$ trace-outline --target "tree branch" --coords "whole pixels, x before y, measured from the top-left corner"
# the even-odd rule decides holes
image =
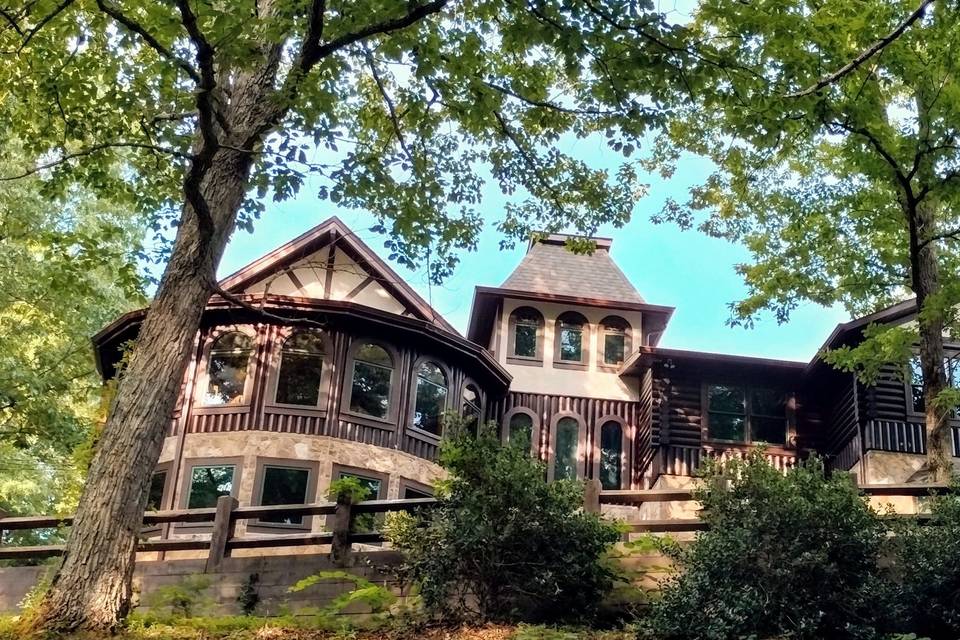
[[[411,153],[406,143],[400,124],[394,103],[388,93],[380,75],[377,70],[375,61],[370,53],[366,51],[366,59],[373,78],[386,105],[395,135],[408,160],[412,165],[414,161]]]
[[[131,148],[148,150],[171,155],[183,159],[192,159],[192,155],[170,148],[150,144],[134,142],[114,142],[96,145],[80,151],[67,154],[54,161],[42,164],[16,175],[0,176],[0,182],[11,181],[24,178],[65,163],[70,160],[91,155],[112,148]]]
[[[295,326],[304,326],[313,328],[328,329],[328,324],[308,318],[300,318],[284,316],[272,313],[245,300],[241,297],[226,290],[222,287],[215,280],[211,280],[211,287],[214,293],[220,296],[225,300],[246,310],[268,319]]]
[[[23,50],[40,30],[54,18],[71,5],[75,0],[63,0],[57,7],[43,18],[40,21],[36,26],[27,33],[18,50],[18,52]]]
[[[836,71],[823,77],[812,85],[802,90],[785,95],[788,98],[798,98],[813,94],[854,71],[898,38],[915,22],[923,16],[928,6],[932,4],[934,0],[923,0],[918,8],[908,16],[890,32],[875,42],[848,63]]]

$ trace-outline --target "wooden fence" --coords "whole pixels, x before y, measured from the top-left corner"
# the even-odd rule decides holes
[[[240,507],[236,498],[226,496],[219,498],[215,508],[146,512],[143,519],[144,526],[192,523],[211,523],[210,539],[186,538],[146,539],[139,542],[137,550],[141,552],[207,551],[206,572],[213,572],[232,551],[240,549],[281,548],[311,545],[330,545],[331,560],[339,565],[345,562],[354,543],[381,543],[386,540],[381,532],[353,532],[354,517],[359,514],[373,514],[429,508],[437,505],[434,498],[364,501],[356,504],[336,503]],[[693,497],[690,489],[602,491],[598,480],[587,481],[584,496],[584,511],[600,514],[603,505],[639,507],[645,504],[692,501]],[[293,518],[329,515],[330,531],[248,536],[236,536],[237,521],[267,518]],[[645,519],[628,523],[629,531],[641,533],[694,532],[706,529],[706,523],[696,518],[674,518],[670,519]],[[866,495],[876,497],[922,497],[949,490],[945,485],[892,484],[862,486],[861,491]],[[55,528],[72,525],[73,517],[29,516],[25,517],[0,517],[0,546],[4,532]],[[62,555],[65,545],[1,546],[0,560],[26,560]]]

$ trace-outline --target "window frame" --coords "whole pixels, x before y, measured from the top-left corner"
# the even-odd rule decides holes
[[[458,397],[459,413],[460,417],[465,417],[465,408],[467,400],[465,399],[464,394],[468,387],[474,387],[477,392],[477,405],[478,409],[477,422],[475,426],[476,432],[479,433],[479,429],[484,423],[486,395],[480,385],[471,378],[465,377],[461,383],[460,390]]]
[[[586,423],[581,415],[571,411],[563,411],[554,415],[551,420],[550,436],[547,460],[547,482],[555,481],[556,445],[559,422],[565,418],[572,418],[578,423],[577,449],[576,454],[576,474],[574,479],[585,479],[585,469]]]
[[[904,382],[905,393],[906,415],[911,418],[919,419],[921,421],[925,419],[925,412],[918,412],[915,408],[913,402],[913,389],[915,385],[912,384],[911,362],[915,360],[919,363],[919,353],[915,352],[911,352],[911,357],[906,366],[906,370],[903,378]],[[951,360],[955,362],[955,367],[957,372],[952,383],[948,380],[948,386],[960,388],[960,349],[960,345],[953,343],[944,343],[944,363]],[[960,419],[960,409],[958,409],[947,419],[952,422]],[[921,391],[922,389],[922,370],[921,372]]]
[[[264,457],[257,457],[251,506],[262,506],[263,491],[267,468],[275,468],[304,470],[308,471],[305,499],[304,504],[311,504],[315,502],[319,478],[319,462],[299,459]],[[303,516],[301,524],[289,524],[264,521],[258,518],[248,521],[247,531],[258,531],[266,533],[280,533],[292,531],[311,531],[313,527],[314,516]]]
[[[243,476],[244,456],[234,456],[232,457],[217,457],[187,458],[183,460],[180,482],[181,489],[177,501],[179,508],[184,510],[188,509],[189,499],[192,488],[192,476],[194,467],[225,466],[234,466],[234,472],[230,496],[235,498],[239,497],[240,485]],[[177,523],[176,529],[195,533],[213,531],[213,522],[189,522],[187,523]]]
[[[528,305],[522,305],[512,309],[508,318],[508,333],[506,359],[506,363],[533,366],[543,366],[543,345],[545,338],[545,319],[541,310]],[[517,318],[520,311],[532,310],[538,317],[535,352],[534,356],[525,356],[515,355]]]
[[[632,441],[630,428],[620,416],[609,414],[601,417],[595,422],[593,440],[593,478],[600,479],[602,447],[602,427],[611,422],[619,424],[621,429],[620,482],[618,489],[628,489],[631,484],[630,453]]]
[[[435,497],[435,491],[433,487],[424,483],[402,476],[399,478],[398,493],[398,499],[407,499],[404,495],[405,491],[408,489],[422,493],[427,494],[428,497]]]
[[[419,427],[414,424],[416,409],[416,400],[419,381],[419,368],[425,363],[431,363],[439,367],[445,376],[447,381],[446,387],[447,391],[443,411],[450,410],[452,406],[451,393],[453,385],[453,374],[450,368],[442,361],[432,356],[425,355],[415,359],[411,372],[411,377],[409,389],[409,406],[407,418],[407,429],[419,436],[439,441],[444,432],[442,412],[440,418],[440,434],[435,434]]]
[[[364,336],[355,338],[351,341],[346,356],[345,376],[343,382],[341,394],[341,413],[350,417],[351,421],[391,430],[396,428],[398,409],[398,395],[397,391],[400,374],[400,358],[396,349],[391,345],[378,339]],[[392,362],[387,415],[382,418],[351,410],[351,406],[356,360],[356,355],[360,348],[367,344],[373,344],[385,350]]]
[[[554,323],[554,347],[552,364],[554,368],[584,370],[589,368],[591,357],[591,343],[593,332],[591,323],[583,314],[572,310],[568,310],[559,314]],[[574,317],[581,321],[581,349],[580,360],[561,360],[562,325],[566,320]]]
[[[260,348],[260,331],[254,325],[240,324],[218,326],[209,333],[204,340],[197,375],[197,383],[194,390],[194,404],[192,411],[199,414],[234,413],[242,413],[248,411],[253,402],[253,394],[255,378],[258,374],[257,361]],[[213,345],[221,336],[234,332],[241,333],[248,336],[252,341],[250,356],[247,363],[246,376],[241,401],[235,404],[208,404],[205,399],[210,382],[209,367]]]
[[[153,477],[158,473],[166,473],[162,490],[160,504],[160,511],[165,510],[171,500],[171,495],[173,475],[172,470],[172,461],[169,461],[157,464],[154,470],[151,474],[151,486]],[[142,525],[140,535],[144,537],[152,537],[160,533],[162,528],[162,524],[155,524],[151,525]],[[149,495],[149,485],[147,491]]]
[[[297,327],[281,327],[274,339],[274,347],[271,351],[268,363],[268,374],[267,395],[264,403],[266,407],[272,408],[283,409],[285,413],[292,413],[303,412],[307,415],[325,414],[329,400],[330,389],[333,366],[333,340],[328,332],[320,329],[305,329]],[[321,337],[324,350],[321,357],[321,366],[317,405],[306,405],[281,403],[276,400],[279,387],[284,345],[296,332],[317,332]]]
[[[621,316],[615,315],[607,315],[597,325],[597,366],[599,370],[614,371],[618,371],[623,364],[632,355],[633,327],[626,319]],[[609,321],[621,322],[624,326],[624,347],[623,360],[617,364],[609,364],[605,362],[605,341],[607,333],[606,326]]]
[[[390,474],[386,472],[382,472],[367,468],[345,465],[334,462],[331,467],[331,473],[327,490],[329,491],[330,485],[339,479],[342,473],[360,477],[366,479],[380,481],[380,490],[378,495],[369,499],[376,500],[384,500],[388,498],[389,490]],[[329,531],[333,531],[333,522],[334,514],[326,517],[325,527]]]
[[[501,441],[502,445],[507,446],[509,442],[510,422],[515,415],[520,414],[528,415],[532,419],[531,442],[530,456],[535,460],[539,459],[541,432],[540,418],[534,411],[526,407],[514,407],[507,412],[503,417],[501,421],[502,425]]]
[[[702,442],[707,443],[740,446],[752,446],[758,443],[766,444],[773,449],[794,449],[796,391],[782,390],[776,387],[753,384],[746,382],[723,382],[711,381],[702,383],[701,394],[701,404]],[[744,391],[744,420],[745,440],[733,440],[710,437],[710,422],[709,389],[713,386],[739,387]],[[770,443],[753,440],[752,409],[752,392],[756,390],[765,390],[783,393],[785,397],[783,420],[785,424],[784,443]],[[763,414],[755,414],[755,417],[780,419],[780,416],[774,416]],[[729,412],[716,411],[714,412],[735,415]]]

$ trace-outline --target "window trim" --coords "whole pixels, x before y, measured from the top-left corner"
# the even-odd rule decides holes
[[[256,364],[260,343],[260,333],[254,325],[246,324],[218,325],[205,337],[198,368],[197,381],[195,387],[193,412],[210,414],[221,413],[242,413],[248,411],[252,404],[255,378],[258,374],[258,368]],[[251,338],[252,342],[250,356],[247,363],[246,376],[240,402],[235,404],[209,404],[205,402],[210,380],[209,373],[210,355],[214,344],[221,336],[234,332],[241,333]]]
[[[447,381],[447,391],[443,411],[448,411],[452,408],[451,393],[454,377],[450,368],[439,359],[429,355],[423,355],[416,359],[411,370],[409,389],[409,404],[406,421],[407,430],[412,432],[418,436],[439,441],[444,431],[442,415],[440,417],[440,434],[436,434],[416,426],[414,420],[416,409],[416,398],[419,380],[418,372],[421,365],[428,362],[436,365],[443,371]]]
[[[594,331],[590,322],[583,314],[572,310],[568,310],[559,314],[554,322],[554,331],[553,368],[584,370],[589,369],[591,358],[591,342]],[[562,331],[561,325],[565,317],[568,319],[576,315],[582,321],[581,330],[581,356],[580,361],[560,360]]]
[[[281,327],[274,339],[274,346],[267,360],[267,392],[264,404],[267,408],[294,412],[305,411],[310,415],[325,414],[330,392],[333,369],[333,341],[328,331],[317,329],[305,329],[297,327]],[[277,391],[279,386],[284,344],[296,333],[301,331],[314,332],[320,335],[322,339],[324,351],[322,355],[318,397],[316,405],[305,405],[276,402]]]
[[[531,446],[530,454],[534,460],[538,460],[540,451],[541,439],[541,422],[539,417],[532,409],[525,407],[514,407],[507,412],[503,417],[501,421],[502,425],[501,443],[505,446],[509,444],[509,440],[510,422],[515,415],[520,414],[528,415],[532,419]]]
[[[189,498],[192,487],[192,475],[194,467],[219,466],[234,466],[234,473],[231,491],[230,495],[235,498],[239,497],[240,485],[243,476],[244,456],[233,456],[231,457],[215,457],[187,458],[183,460],[180,485],[181,489],[177,502],[181,509],[188,510]],[[197,523],[179,523],[175,526],[177,531],[188,531],[192,533],[209,532],[213,529],[213,522],[199,522]]]
[[[789,390],[781,390],[775,387],[753,384],[745,382],[723,382],[711,381],[702,383],[701,390],[701,439],[703,443],[725,445],[739,445],[752,446],[758,443],[766,444],[773,450],[795,450],[796,422],[796,392]],[[743,388],[744,394],[745,441],[710,437],[710,425],[709,390],[710,386],[733,386]],[[774,391],[781,391],[786,396],[784,410],[785,434],[783,443],[767,443],[753,440],[751,391],[760,389]],[[772,416],[756,413],[756,417],[779,418],[779,416]],[[719,411],[716,413],[731,413]]]
[[[305,504],[315,503],[319,474],[319,462],[300,459],[264,457],[257,457],[251,506],[262,506],[262,497],[267,467],[303,470],[308,471]],[[266,533],[280,533],[292,531],[311,531],[313,527],[314,516],[303,516],[301,525],[267,522],[257,519],[249,520],[247,526],[247,531],[258,531]]]
[[[160,511],[167,510],[168,504],[172,497],[170,493],[172,489],[172,461],[169,461],[157,464],[154,470],[151,474],[151,483],[154,475],[161,472],[166,474],[162,490],[160,504]],[[151,525],[142,525],[140,533],[141,537],[152,537],[160,533],[162,528],[162,524],[155,524]],[[149,494],[149,484],[147,490]]]
[[[545,339],[545,319],[543,313],[538,309],[529,305],[522,305],[512,309],[508,318],[508,333],[506,359],[506,363],[533,366],[543,366],[543,343]],[[537,327],[535,357],[515,355],[517,316],[518,312],[529,309],[536,313],[539,319]]]
[[[398,412],[398,396],[397,389],[401,370],[399,353],[392,345],[376,338],[364,336],[352,339],[346,354],[344,371],[345,376],[341,393],[341,414],[348,416],[354,421],[362,423],[366,422],[381,429],[395,430]],[[357,351],[365,344],[373,344],[382,348],[387,352],[392,361],[390,387],[388,395],[388,408],[386,417],[382,418],[351,410],[351,405]]]
[[[551,420],[550,436],[547,459],[547,481],[551,483],[555,478],[557,428],[560,421],[565,418],[573,418],[578,424],[576,479],[583,479],[585,475],[586,424],[582,416],[574,412],[564,411],[554,415]]]
[[[403,497],[406,489],[411,489],[423,493],[429,494],[430,498],[435,496],[435,492],[434,488],[427,484],[402,476],[400,475],[398,489],[398,499],[407,499]]]
[[[603,318],[597,325],[597,366],[599,370],[610,371],[618,371],[624,362],[632,355],[633,327],[626,319],[621,316],[611,314]],[[624,332],[624,360],[617,364],[609,364],[605,362],[605,338],[607,334],[605,323],[611,320],[615,320],[621,322],[625,325]]]
[[[630,455],[631,449],[631,429],[620,416],[610,414],[601,417],[595,421],[593,439],[593,469],[592,478],[600,479],[601,461],[602,427],[611,422],[619,424],[621,429],[621,440],[620,485],[619,489],[629,489],[631,482]]]

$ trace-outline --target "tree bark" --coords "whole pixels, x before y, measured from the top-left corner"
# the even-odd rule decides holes
[[[252,155],[231,150],[219,150],[203,180],[201,190],[213,217],[214,233],[207,239],[202,238],[196,217],[189,205],[185,206],[169,263],[139,334],[129,366],[121,378],[116,397],[93,459],[66,550],[46,597],[27,623],[31,628],[48,631],[113,630],[128,610],[135,556],[151,475],[158,459],[204,309],[211,294],[214,274],[246,192]]]

